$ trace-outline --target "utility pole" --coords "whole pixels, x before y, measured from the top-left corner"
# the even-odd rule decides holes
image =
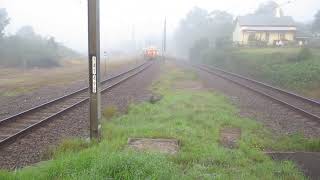
[[[90,139],[98,139],[100,135],[99,130],[99,121],[101,117],[100,106],[101,102],[100,85],[100,24],[99,20],[100,16],[99,11],[99,0],[88,0],[88,36],[89,68],[89,80],[90,102]]]
[[[163,40],[163,60],[165,60],[166,50],[166,17],[164,21],[164,25]]]
[[[133,23],[131,33],[131,39],[133,47],[132,47],[135,54],[136,49],[136,45],[135,30],[135,26]]]
[[[105,61],[104,73],[105,79],[107,75],[107,60],[108,56],[107,51],[104,51]]]

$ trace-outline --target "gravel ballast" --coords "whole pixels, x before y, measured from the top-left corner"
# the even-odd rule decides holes
[[[48,84],[40,88],[17,96],[9,97],[4,96],[0,96],[0,120],[6,118],[10,116],[29,109],[36,106],[52,100],[80,89],[88,86],[88,79],[80,79],[65,85],[54,85]],[[115,68],[109,70],[107,74],[103,79],[107,78],[125,71],[136,66],[136,63],[132,63]],[[139,62],[140,65],[143,62]],[[83,72],[86,73],[88,72]]]
[[[54,119],[48,123],[30,133],[6,147],[0,148],[0,169],[10,169],[10,170],[30,165],[41,161],[42,155],[46,152],[53,146],[57,145],[62,139],[76,137],[88,138],[89,134],[89,126],[88,103],[85,103],[64,114],[64,115]],[[115,106],[119,109],[120,112],[126,112],[129,103],[136,103],[148,100],[151,96],[152,93],[148,89],[152,82],[158,75],[160,73],[159,62],[155,62],[152,66],[141,73],[133,77],[121,84],[115,87],[101,96],[102,108],[110,105]]]
[[[240,116],[252,118],[263,123],[267,127],[277,134],[292,134],[301,133],[307,137],[320,138],[320,123],[308,119],[286,107],[258,94],[226,80],[214,75],[208,73],[201,70],[192,68],[192,69],[196,71],[200,78],[203,82],[206,88],[211,89],[214,91],[217,91],[229,97],[230,101],[237,106],[240,110]],[[190,68],[192,67],[187,67],[183,65],[184,68]]]

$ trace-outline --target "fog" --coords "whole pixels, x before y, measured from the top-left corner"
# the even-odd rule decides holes
[[[226,0],[222,1],[202,0],[197,1],[193,0],[188,1],[178,0],[174,1],[170,0],[152,1],[154,0],[138,0],[132,1],[126,0],[101,0],[101,47],[102,51],[111,49],[118,50],[122,50],[128,47],[134,37],[137,48],[145,46],[149,39],[155,39],[160,41],[163,28],[163,22],[165,17],[167,17],[168,35],[170,37],[178,25],[180,20],[195,6],[211,11],[218,9],[233,14],[234,16],[247,14],[253,12],[260,4],[267,1],[263,0]],[[82,53],[86,53],[87,49],[87,0],[0,0],[0,8],[6,9],[10,18],[10,23],[5,32],[8,35],[13,34],[21,27],[25,25],[30,25],[34,28],[36,32],[44,36],[54,36],[57,41],[65,45]],[[295,20],[307,22],[312,21],[315,13],[320,5],[320,0],[296,0],[295,2],[283,7],[285,14],[292,16]]]

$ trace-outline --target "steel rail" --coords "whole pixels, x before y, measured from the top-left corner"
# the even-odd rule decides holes
[[[253,79],[237,74],[223,70],[219,68],[206,65],[202,64],[200,65],[203,66],[219,71],[232,76],[238,77],[238,78],[246,80],[256,84],[258,84],[264,87],[268,88],[272,90],[274,90],[287,95],[294,97],[303,101],[310,104],[320,106],[320,102],[314,100],[309,98],[305,97],[302,96],[286,90],[276,87],[270,85]]]
[[[39,121],[29,126],[10,136],[0,141],[0,148],[1,148],[10,143],[14,142],[14,140],[32,130],[38,127],[52,119],[86,102],[90,99],[88,97],[75,103]],[[102,89],[101,92],[103,93],[108,91],[120,84],[124,82],[142,72],[152,65],[154,63],[146,62],[142,64],[127,71],[114,76],[103,81],[103,83],[106,83],[118,77],[120,77],[134,71],[134,70],[138,70],[138,71],[128,76],[123,78],[116,82]],[[29,112],[32,112],[40,108],[48,105],[58,101],[62,98],[66,98],[74,95],[85,90],[88,90],[88,87],[87,87],[72,93],[51,101],[47,103],[43,104],[31,109],[18,114],[15,116],[10,116],[12,117],[6,119],[15,118],[18,116],[24,115]],[[141,68],[140,70],[137,69]]]
[[[89,87],[85,87],[85,88],[80,89],[65,95],[57,98],[45,103],[39,105],[29,109],[13,115],[2,120],[0,120],[0,125],[7,122],[15,119],[16,117],[27,114],[42,108],[48,105],[50,105],[59,101],[64,100],[64,99],[69,97],[73,95],[76,95],[83,92],[88,90]],[[114,79],[124,75],[133,71],[147,64],[147,62],[144,63],[136,67],[130,69],[126,71],[101,81],[101,84],[104,84]]]
[[[261,91],[244,84],[234,80],[229,77],[226,76],[216,72],[217,71],[217,69],[210,66],[204,65],[203,64],[199,65],[192,64],[192,66],[207,72],[215,75],[231,82],[241,86],[245,88],[255,92],[283,105],[309,118],[318,122],[320,122],[320,117],[314,114],[295,106],[296,105],[289,104],[289,103],[279,99]],[[303,97],[290,92],[285,92],[287,91],[277,88],[273,88],[272,86],[247,78],[242,78],[242,76],[222,70],[219,70],[219,71],[229,75],[232,76],[242,79],[247,80],[256,84],[261,85],[270,89],[275,90],[281,93],[284,93],[291,96],[295,98],[298,98],[304,102],[309,103],[315,105],[320,105],[318,102]]]

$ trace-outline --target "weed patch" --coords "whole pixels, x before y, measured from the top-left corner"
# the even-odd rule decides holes
[[[93,146],[97,144],[97,142],[93,141],[90,142],[83,139],[65,139],[56,147],[49,147],[47,151],[46,152],[42,154],[42,160],[49,160],[59,156],[59,155],[69,153],[76,153]]]
[[[111,105],[111,106],[106,107],[103,111],[102,113],[104,118],[106,119],[110,119],[115,116],[118,112],[118,108],[115,106]]]

